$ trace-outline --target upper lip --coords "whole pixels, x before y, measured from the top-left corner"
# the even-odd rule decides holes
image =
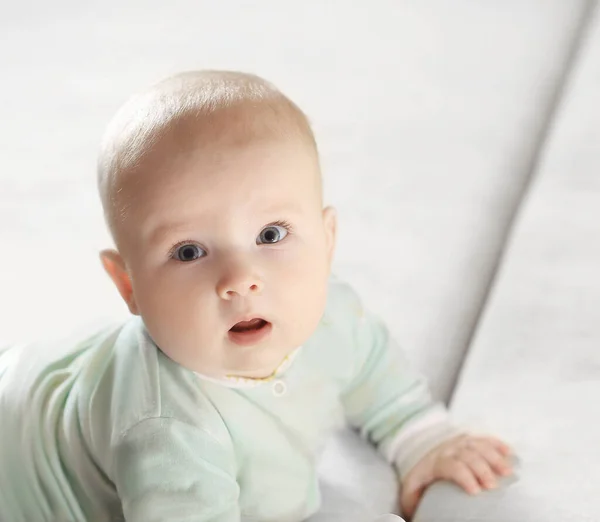
[[[261,314],[245,314],[241,316],[238,316],[230,326],[229,330],[234,327],[234,326],[240,322],[250,321],[255,319],[259,319],[269,323],[269,322],[265,317],[260,315]]]

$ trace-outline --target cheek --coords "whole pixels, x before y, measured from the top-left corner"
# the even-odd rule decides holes
[[[329,275],[329,265],[326,252],[321,245],[313,244],[304,244],[298,243],[294,248],[280,254],[272,263],[266,273],[267,280],[274,288],[275,293],[281,301],[285,301],[288,309],[292,308],[310,323],[313,316],[318,316],[324,305],[327,290]]]
[[[295,237],[287,244],[283,243],[281,248],[274,248],[266,251],[269,262],[273,264],[275,269],[281,269],[301,275],[306,274],[317,276],[321,275],[329,270],[329,252],[323,234],[321,230],[305,230],[303,233],[303,238]]]
[[[212,345],[219,332],[214,326],[220,322],[214,304],[207,296],[206,282],[193,270],[182,270],[177,273],[165,271],[161,272],[156,271],[140,272],[134,282],[134,291],[142,317],[150,333],[160,347],[170,358],[187,367],[192,368],[197,364],[199,355],[194,348],[199,345]],[[205,357],[212,357],[207,352]]]
[[[298,292],[304,294],[311,294],[326,282],[328,274],[328,264],[324,258],[305,252],[279,252],[275,255],[270,255],[263,269],[263,275],[267,283],[267,287],[271,287],[277,293]]]
[[[207,303],[202,297],[207,295],[206,283],[192,267],[181,269],[166,266],[163,270],[145,271],[140,271],[138,277],[133,279],[134,293],[139,308],[144,318],[148,317],[156,321],[166,322],[167,319],[176,328],[188,321],[190,317],[197,317],[202,316],[206,313]]]
[[[267,272],[268,286],[272,285],[278,303],[277,308],[294,319],[293,326],[304,330],[308,328],[316,327],[322,315],[326,302],[329,274],[329,269],[326,256],[315,254],[319,250],[303,249],[293,254],[289,253],[284,257],[280,258],[270,266]]]

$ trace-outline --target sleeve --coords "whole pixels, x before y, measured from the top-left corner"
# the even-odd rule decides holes
[[[127,431],[116,445],[113,460],[114,481],[122,504],[125,521],[131,522],[240,522],[239,501],[239,490],[235,474],[235,462],[232,452],[209,433],[196,426],[168,418],[151,418],[143,421]]]
[[[354,296],[354,305],[351,310],[355,361],[352,380],[341,396],[348,422],[376,447],[394,465],[402,478],[428,453],[441,443],[458,435],[460,431],[454,426],[444,405],[433,401],[424,377],[411,368],[402,350],[391,338],[386,327],[376,316],[364,311],[358,297]]]

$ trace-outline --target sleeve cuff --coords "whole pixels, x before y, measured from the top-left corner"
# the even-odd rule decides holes
[[[466,432],[460,429],[453,424],[447,411],[443,406],[440,405],[419,416],[402,429],[389,441],[384,444],[381,449],[387,460],[395,466],[402,480],[416,464],[432,450],[442,443]]]

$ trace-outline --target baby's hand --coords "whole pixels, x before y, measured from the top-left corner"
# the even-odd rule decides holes
[[[491,489],[497,486],[496,476],[506,476],[512,474],[512,466],[510,462],[511,449],[503,442],[491,437],[479,437],[467,435],[462,435],[441,444],[429,453],[412,468],[402,481],[401,502],[401,508],[403,515],[410,519],[414,513],[419,501],[427,487],[437,480],[452,480],[470,494],[478,494],[482,488]]]

